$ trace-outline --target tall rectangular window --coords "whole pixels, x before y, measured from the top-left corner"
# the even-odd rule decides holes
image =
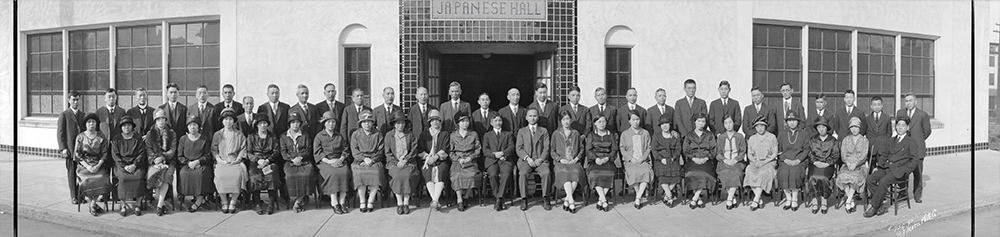
[[[631,63],[630,48],[606,48],[606,75],[605,84],[607,99],[606,103],[615,106],[624,106],[627,102],[625,96],[628,90],[631,86]]]
[[[933,40],[902,37],[901,59],[901,74],[902,78],[900,83],[901,89],[901,95],[913,92],[917,97],[918,102],[917,107],[925,111],[933,117],[934,113],[934,44]]]
[[[990,67],[995,67],[996,65],[996,56],[992,56],[991,54],[989,62]]]
[[[892,113],[896,103],[895,94],[896,79],[895,60],[895,36],[861,33],[858,34],[857,93],[858,97],[857,105],[861,108],[870,111],[870,99],[875,96],[881,97],[883,106],[883,111],[888,111]]]
[[[809,69],[808,100],[805,104],[808,109],[812,110],[817,109],[813,99],[820,94],[826,94],[826,110],[844,106],[843,96],[845,91],[852,88],[851,72],[852,68],[851,55],[851,31],[809,28]]]
[[[63,92],[63,58],[62,33],[52,33],[50,34],[40,34],[27,36],[28,44],[27,86],[28,116],[57,116],[63,108],[64,103]]]
[[[347,47],[345,50],[345,68],[344,72],[345,84],[343,88],[346,88],[344,95],[346,102],[351,102],[351,95],[354,88],[360,88],[365,94],[363,105],[370,105],[371,91],[370,47]]]
[[[989,84],[990,86],[994,86],[995,84],[995,79],[996,81],[995,75],[994,73],[990,73],[989,76]]]
[[[219,36],[219,22],[192,22],[170,24],[170,42],[168,82],[177,83],[180,87],[180,97],[178,101],[185,104],[190,104],[196,102],[195,91],[200,84],[208,87],[210,101],[219,101],[220,80],[219,65],[220,61]]]
[[[163,86],[162,81],[162,25],[149,25],[145,26],[122,27],[116,28],[116,80],[115,85],[119,92],[119,104],[126,109],[135,105],[134,90],[141,87],[147,90],[148,105],[158,105],[164,103],[161,95]]]
[[[109,32],[107,28],[103,29],[72,31],[69,34],[70,42],[69,86],[70,90],[75,90],[79,92],[83,95],[82,111],[94,111],[98,108],[106,105],[103,95],[110,86]]]
[[[780,87],[783,83],[787,83],[796,89],[792,96],[796,97],[801,95],[802,85],[801,27],[758,24],[754,24],[753,43],[753,85],[763,92],[767,103],[777,103],[781,100]]]

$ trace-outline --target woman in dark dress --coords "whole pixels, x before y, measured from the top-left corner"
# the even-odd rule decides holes
[[[814,124],[817,134],[811,138],[808,145],[809,149],[809,175],[807,188],[809,193],[813,194],[814,199],[812,201],[813,208],[812,213],[815,214],[821,210],[824,215],[829,211],[828,200],[833,189],[833,176],[836,171],[834,167],[834,163],[840,160],[840,142],[830,134],[830,128],[828,118],[820,116],[816,119]]]
[[[806,163],[808,163],[808,157],[809,152],[808,143],[810,137],[809,130],[799,125],[801,120],[798,114],[793,111],[789,111],[785,119],[787,127],[779,132],[778,142],[779,152],[778,157],[777,180],[778,188],[782,189],[785,199],[778,205],[783,205],[783,209],[797,211],[798,207],[798,191],[803,187],[806,176]]]
[[[167,210],[164,201],[170,186],[174,179],[177,147],[177,138],[173,130],[167,126],[167,120],[166,111],[162,109],[157,109],[154,113],[155,126],[144,136],[146,142],[147,156],[150,162],[147,179],[147,188],[153,190],[157,201],[157,215],[161,216],[165,214]]]
[[[188,132],[186,136],[180,138],[178,144],[178,160],[180,169],[178,180],[178,196],[182,201],[184,196],[197,196],[188,210],[190,212],[196,212],[205,202],[205,196],[213,194],[215,190],[213,179],[214,173],[212,166],[214,159],[211,153],[211,142],[207,136],[203,136],[200,129],[199,117],[193,115],[188,117],[187,121],[187,125]]]
[[[420,133],[418,140],[418,149],[420,153],[418,155],[422,159],[421,171],[426,184],[426,188],[431,197],[431,202],[430,207],[440,211],[442,207],[440,203],[439,198],[445,187],[445,181],[449,180],[450,164],[447,153],[450,149],[450,134],[446,131],[442,130],[442,119],[439,110],[433,109],[428,112],[429,128],[424,132]]]
[[[397,205],[397,214],[401,215],[405,214],[409,214],[409,201],[412,193],[416,188],[420,175],[417,169],[417,137],[405,130],[406,126],[409,122],[408,118],[400,112],[394,114],[392,121],[394,129],[386,134],[385,139],[385,147],[386,165],[387,173],[391,179],[389,185],[396,197]]]
[[[579,132],[570,127],[573,122],[570,110],[565,110],[560,113],[560,128],[553,132],[551,140],[551,154],[550,156],[555,163],[553,168],[555,176],[554,184],[562,186],[567,195],[564,201],[563,210],[576,214],[576,204],[573,195],[574,191],[580,183],[586,181],[581,164],[584,152],[583,145]]]
[[[734,121],[732,115],[726,115],[723,119],[725,131],[719,134],[717,138],[716,157],[718,160],[716,172],[723,189],[727,191],[727,199],[726,207],[729,211],[737,205],[735,194],[738,188],[743,186],[742,182],[744,178],[747,145],[744,135],[734,130]]]
[[[321,122],[324,126],[324,130],[318,133],[313,143],[314,153],[319,174],[320,187],[323,194],[330,196],[331,202],[330,204],[333,209],[335,214],[343,214],[347,212],[343,205],[345,201],[348,192],[351,191],[351,177],[350,162],[347,140],[343,135],[339,133],[337,116],[331,111],[326,111],[322,117]]]
[[[78,164],[76,174],[79,180],[78,193],[84,197],[91,205],[89,211],[94,217],[105,211],[97,204],[97,200],[103,199],[105,195],[109,194],[111,190],[110,173],[106,163],[111,162],[108,153],[110,146],[110,142],[97,130],[100,123],[99,117],[95,113],[90,113],[85,116],[84,121],[86,127],[85,131],[77,135],[74,159]]]
[[[270,215],[274,213],[274,204],[278,188],[281,187],[282,180],[278,172],[280,168],[277,163],[281,158],[280,142],[279,138],[268,129],[270,122],[266,114],[255,114],[253,125],[257,128],[255,133],[251,134],[247,137],[247,147],[245,160],[249,178],[249,182],[247,188],[250,193],[252,203],[254,203],[254,208],[258,215],[263,215],[265,212]],[[263,203],[260,194],[262,190],[267,190],[268,201]]]
[[[384,138],[375,127],[375,121],[370,110],[363,110],[359,116],[359,123],[361,128],[356,130],[352,135],[350,143],[352,155],[354,160],[351,166],[353,174],[353,182],[357,191],[359,202],[360,210],[364,213],[373,211],[375,198],[385,180],[385,171],[383,164],[385,158],[384,145]]]
[[[613,181],[616,169],[613,159],[618,159],[619,143],[617,140],[618,136],[610,132],[607,128],[608,118],[602,115],[593,119],[594,128],[594,132],[587,135],[586,140],[586,160],[588,182],[592,185],[597,192],[599,199],[597,206],[598,209],[606,212],[610,210],[607,198],[607,193],[613,186]]]
[[[119,212],[120,216],[126,216],[129,209],[134,209],[135,214],[138,216],[142,214],[140,208],[136,205],[140,204],[145,196],[146,186],[145,179],[148,162],[146,158],[146,154],[145,143],[139,134],[135,130],[135,124],[131,116],[125,115],[121,120],[119,126],[122,131],[122,133],[112,140],[111,153],[115,163],[114,175],[118,181],[118,197],[122,202],[122,206]],[[135,200],[135,204],[129,204],[128,200]]]
[[[694,191],[694,195],[689,202],[689,206],[692,210],[698,207],[704,208],[705,204],[700,198],[700,194],[705,191],[715,189],[717,182],[715,170],[716,166],[714,161],[716,145],[715,136],[704,129],[707,122],[707,115],[701,111],[693,116],[695,129],[684,137],[683,146],[683,152],[685,157],[684,168],[686,171],[685,176],[685,180],[688,190]]]
[[[289,115],[289,128],[284,135],[280,137],[280,144],[282,156],[285,161],[284,169],[285,179],[288,195],[294,202],[293,209],[296,213],[304,211],[304,197],[314,192],[314,172],[312,143],[307,132],[302,129],[302,125],[303,121],[301,115],[297,113],[293,113]]]
[[[672,208],[675,204],[676,198],[672,192],[675,186],[680,182],[683,177],[683,173],[681,165],[682,160],[681,157],[682,145],[681,138],[674,136],[671,129],[673,117],[670,113],[659,116],[658,125],[661,129],[661,134],[653,134],[652,144],[653,170],[657,181],[664,192],[663,203]],[[682,193],[687,191],[681,191]]]
[[[462,114],[456,119],[457,129],[450,137],[450,152],[449,156],[453,164],[450,172],[452,188],[456,192],[458,211],[465,211],[467,207],[463,201],[470,194],[469,190],[477,188],[482,181],[482,177],[479,172],[477,160],[481,158],[481,145],[478,134],[470,129],[471,119],[468,115]]]

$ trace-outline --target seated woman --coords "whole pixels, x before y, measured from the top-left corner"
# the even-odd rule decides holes
[[[457,130],[450,135],[450,149],[449,156],[453,164],[450,171],[452,189],[456,192],[458,211],[465,211],[467,208],[463,200],[470,194],[469,190],[476,188],[483,181],[479,171],[477,160],[481,158],[481,145],[478,134],[470,129],[471,119],[467,114],[460,114],[456,120],[457,126]]]
[[[348,192],[351,191],[350,182],[351,176],[349,152],[347,152],[347,140],[343,135],[339,133],[337,117],[333,111],[326,111],[322,117],[321,122],[324,126],[324,130],[318,133],[313,143],[313,147],[316,160],[316,166],[319,171],[319,177],[320,187],[324,195],[329,195],[331,200],[330,204],[333,209],[335,214],[345,214],[347,209],[343,206]]]
[[[716,148],[716,142],[715,137],[709,132],[704,129],[707,122],[707,114],[700,112],[695,114],[692,119],[696,128],[686,135],[683,142],[683,151],[685,159],[684,166],[685,172],[685,181],[688,190],[694,191],[694,195],[689,202],[689,206],[692,210],[698,207],[704,208],[705,204],[701,199],[700,194],[705,191],[714,190],[717,182],[716,175],[716,166],[714,162]]]
[[[611,133],[607,128],[608,118],[602,115],[593,119],[594,128],[594,132],[587,135],[586,140],[586,154],[587,160],[586,165],[588,181],[594,188],[597,192],[599,199],[597,205],[597,209],[606,212],[610,210],[607,198],[607,192],[614,186],[613,181],[616,170],[616,166],[612,159],[618,159],[619,146],[618,135]]]
[[[385,159],[384,146],[384,141],[382,136],[375,127],[375,121],[370,110],[364,109],[359,116],[359,123],[361,128],[356,130],[351,137],[350,144],[352,155],[354,160],[351,166],[353,174],[353,180],[357,193],[361,212],[364,213],[373,211],[375,198],[385,180],[385,170],[382,163]]]
[[[835,182],[838,188],[845,191],[845,204],[847,213],[851,213],[855,211],[854,195],[857,190],[864,187],[868,169],[868,158],[869,140],[864,136],[860,135],[861,125],[861,119],[856,117],[852,117],[849,122],[850,135],[845,136],[841,141],[841,160],[843,164],[837,173]]]
[[[166,111],[162,109],[157,109],[154,113],[155,126],[147,132],[145,136],[147,157],[150,161],[148,170],[147,183],[147,188],[151,189],[155,195],[157,203],[157,216],[165,215],[167,210],[164,201],[170,186],[174,179],[177,147],[177,138],[173,130],[167,126],[167,120]]]
[[[636,112],[630,110],[629,117],[630,128],[622,132],[620,139],[620,145],[625,174],[628,185],[635,189],[636,195],[632,205],[637,209],[641,209],[643,203],[641,200],[643,194],[652,178],[653,174],[650,159],[650,149],[651,137],[648,131],[640,127],[641,121],[641,116]]]
[[[778,143],[779,151],[778,155],[777,182],[778,188],[782,189],[785,198],[777,205],[782,205],[784,210],[789,210],[798,211],[798,205],[799,190],[803,187],[806,176],[806,165],[809,151],[808,146],[808,141],[811,136],[809,130],[799,125],[801,120],[796,111],[789,111],[785,118],[786,124],[786,128],[779,131],[779,136]]]
[[[122,133],[112,140],[111,147],[111,153],[115,163],[114,175],[118,181],[118,197],[122,202],[122,206],[119,212],[122,217],[126,216],[129,209],[133,209],[137,216],[141,215],[141,209],[137,205],[142,203],[143,197],[145,197],[146,185],[145,179],[148,162],[146,158],[146,154],[145,143],[141,137],[135,129],[135,124],[131,116],[125,115],[119,124]],[[128,200],[135,200],[135,204],[128,204]]]
[[[246,191],[250,192],[251,200],[258,215],[263,215],[265,212],[270,215],[274,213],[274,204],[277,197],[277,191],[283,182],[279,174],[279,166],[276,164],[281,160],[280,139],[268,129],[270,122],[266,114],[256,114],[253,119],[253,126],[256,127],[255,133],[250,134],[247,138],[247,148],[245,162],[248,173],[249,182]],[[266,190],[269,201],[265,202],[261,201],[260,191]]]
[[[557,185],[561,184],[567,196],[564,200],[563,209],[571,213],[575,214],[577,210],[575,200],[573,196],[574,191],[580,182],[586,182],[581,164],[583,156],[583,146],[579,132],[571,127],[573,120],[570,110],[564,110],[560,112],[560,128],[553,132],[551,144],[551,157],[555,164],[553,169],[555,174],[555,179],[554,183]]]
[[[727,191],[727,200],[726,207],[730,210],[738,205],[734,195],[737,189],[742,186],[743,181],[747,148],[744,135],[734,130],[734,123],[732,115],[727,114],[723,119],[725,131],[719,134],[717,139],[716,158],[722,163],[717,163],[716,171],[722,187]]]
[[[682,147],[681,138],[674,136],[672,128],[673,117],[670,113],[659,116],[658,125],[661,129],[660,134],[653,135],[652,144],[653,169],[657,181],[664,192],[663,203],[669,207],[674,207],[675,203],[677,199],[672,192],[675,186],[680,182],[683,175],[681,164],[681,153]],[[679,194],[687,191],[681,190]]]
[[[750,202],[751,211],[754,211],[762,207],[761,195],[764,190],[771,191],[776,174],[775,168],[778,151],[778,142],[775,136],[766,130],[767,125],[766,118],[762,116],[758,116],[754,121],[754,128],[756,132],[749,138],[747,155],[749,162],[745,171],[744,185],[752,188],[754,195],[754,199]]]
[[[296,112],[289,115],[289,128],[284,135],[280,137],[280,147],[282,156],[285,161],[283,169],[285,176],[285,182],[288,194],[293,203],[293,209],[296,213],[304,211],[304,197],[314,192],[314,175],[313,154],[312,145],[307,131],[303,130],[303,123],[302,116]]]
[[[386,134],[385,139],[385,155],[387,160],[386,164],[387,172],[390,177],[389,185],[396,197],[398,215],[409,214],[409,202],[411,195],[417,184],[420,175],[416,166],[418,162],[416,157],[417,145],[417,138],[413,134],[406,132],[406,126],[409,122],[408,118],[400,112],[394,114],[392,121],[394,129]]]
[[[449,179],[450,167],[450,163],[447,152],[450,150],[450,134],[446,131],[442,130],[442,120],[439,110],[433,109],[428,112],[429,127],[426,132],[420,133],[418,140],[418,149],[420,153],[418,155],[422,160],[421,171],[426,184],[426,188],[431,198],[431,202],[430,207],[440,211],[442,207],[440,203],[439,198],[445,186],[445,181]]]
[[[83,196],[90,204],[89,213],[95,216],[105,211],[96,203],[111,191],[110,173],[106,162],[110,162],[108,155],[110,147],[110,142],[97,130],[100,123],[99,117],[93,113],[89,113],[84,117],[85,131],[77,135],[74,159],[79,165],[77,166],[76,175],[79,179],[78,194]]]
[[[246,137],[236,127],[236,119],[237,115],[232,108],[226,108],[221,112],[222,129],[214,133],[212,144],[212,153],[216,161],[214,182],[218,193],[222,201],[222,213],[237,213],[236,206],[240,192],[246,189],[246,185],[248,178],[247,170],[242,160],[246,156]]]
[[[212,195],[215,191],[215,185],[213,181],[214,171],[211,166],[215,160],[212,155],[211,151],[212,143],[207,136],[202,135],[198,121],[201,121],[199,117],[192,115],[187,118],[187,135],[179,139],[178,144],[178,160],[180,169],[178,180],[178,196],[182,201],[184,196],[196,196],[188,210],[190,212],[196,212],[205,202],[205,196]]]
[[[837,139],[832,136],[830,132],[830,128],[828,119],[824,117],[818,117],[815,121],[814,126],[817,133],[810,141],[808,145],[810,151],[808,156],[809,162],[809,180],[807,188],[814,198],[812,205],[815,206],[811,213],[815,214],[821,211],[824,215],[829,211],[828,200],[831,194],[833,183],[833,175],[836,171],[833,165],[840,160],[840,145]]]

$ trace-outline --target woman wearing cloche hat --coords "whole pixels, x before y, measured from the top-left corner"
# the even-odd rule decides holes
[[[147,188],[153,190],[156,200],[156,207],[157,215],[161,216],[165,214],[167,210],[164,201],[168,190],[174,178],[177,147],[177,137],[173,130],[167,126],[167,120],[166,111],[162,109],[156,109],[153,117],[155,124],[147,133],[145,137],[147,154],[151,164],[148,171],[147,182]]]
[[[762,207],[761,194],[766,190],[771,193],[776,173],[775,167],[778,154],[778,141],[774,134],[767,131],[768,123],[765,116],[758,116],[754,121],[753,126],[755,133],[751,136],[747,142],[747,157],[748,163],[745,170],[744,185],[750,187],[754,193],[754,197],[750,204],[751,211],[754,211]]]
[[[126,115],[122,117],[119,127],[122,131],[120,135],[113,139],[111,145],[111,153],[115,163],[114,176],[118,179],[117,192],[118,197],[122,202],[122,206],[119,211],[119,215],[126,216],[128,211],[133,210],[136,215],[142,215],[141,210],[137,205],[142,203],[142,198],[145,197],[146,185],[145,181],[148,162],[144,141],[135,129],[135,124],[131,116]],[[133,200],[137,201],[133,204],[128,204],[128,201]]]
[[[838,140],[832,136],[830,122],[827,117],[817,117],[813,126],[818,133],[810,139],[808,146],[810,150],[808,158],[810,162],[808,167],[809,171],[809,177],[806,188],[811,197],[815,198],[812,203],[813,207],[812,212],[814,215],[818,212],[827,213],[829,208],[828,204],[828,200],[833,188],[833,175],[836,171],[833,165],[840,160],[840,144]]]
[[[433,109],[428,112],[428,120],[429,126],[425,132],[421,132],[418,139],[418,156],[422,161],[419,166],[424,179],[426,183],[426,188],[431,197],[431,202],[430,207],[440,211],[442,207],[440,203],[439,198],[445,187],[445,181],[449,179],[450,169],[450,162],[447,151],[449,151],[450,143],[450,134],[442,129],[442,120],[440,111]]]
[[[351,137],[350,143],[352,155],[354,160],[351,166],[353,174],[353,181],[358,194],[360,210],[364,213],[374,211],[374,204],[375,197],[385,180],[385,170],[382,163],[385,158],[384,145],[384,139],[380,133],[375,129],[375,122],[371,110],[363,110],[359,115],[359,123],[361,128],[356,130]]]
[[[419,178],[417,151],[417,137],[410,133],[406,132],[406,128],[410,120],[402,113],[398,111],[393,114],[392,122],[394,129],[386,134],[385,138],[386,164],[387,173],[390,178],[389,185],[396,197],[397,203],[397,214],[401,215],[410,213],[409,202],[411,194],[416,190]]]
[[[347,137],[339,133],[337,117],[333,111],[326,111],[319,122],[323,125],[323,130],[318,133],[314,139],[313,146],[316,161],[316,165],[319,171],[319,186],[324,195],[329,195],[331,200],[330,204],[335,214],[343,214],[347,212],[345,206],[346,196],[348,192],[352,190],[350,183],[352,174],[349,166],[351,162],[348,147]]]
[[[806,161],[809,151],[808,142],[811,137],[810,129],[805,129],[802,125],[800,116],[797,111],[789,111],[785,118],[785,129],[780,130],[778,138],[779,156],[778,155],[777,182],[778,188],[782,189],[784,195],[784,199],[776,205],[782,205],[784,210],[798,211],[798,201],[799,190],[804,186],[807,165],[801,162]]]
[[[314,182],[314,162],[311,138],[308,137],[308,133],[304,128],[304,121],[302,115],[296,112],[289,114],[289,124],[288,129],[284,135],[280,136],[280,143],[282,154],[285,164],[283,168],[288,195],[294,203],[292,208],[296,213],[304,211],[304,197],[313,193]]]
[[[246,153],[248,161],[247,166],[249,181],[247,191],[250,192],[251,201],[257,214],[262,216],[265,212],[268,214],[273,214],[277,195],[277,191],[283,181],[279,175],[281,167],[276,164],[281,158],[281,152],[279,142],[279,138],[268,129],[270,122],[267,114],[261,113],[253,114],[253,120],[254,132],[247,137],[247,148]],[[267,202],[261,201],[260,191],[266,191],[269,200]]]
[[[215,133],[212,140],[212,153],[216,160],[215,173],[215,184],[218,193],[222,201],[222,212],[235,214],[238,210],[236,208],[238,197],[242,190],[246,190],[246,183],[248,179],[246,167],[242,161],[245,157],[246,139],[244,135],[236,127],[236,119],[237,115],[232,108],[226,108],[221,112],[221,117],[223,128]]]
[[[849,121],[849,125],[850,135],[845,136],[841,141],[841,159],[843,164],[837,174],[836,185],[846,193],[845,197],[853,197],[856,191],[864,186],[868,170],[867,160],[869,147],[869,140],[864,136],[860,135],[861,127],[861,119],[853,116]],[[845,208],[848,213],[854,212],[856,206],[853,198],[846,198]]]
[[[74,160],[78,163],[76,174],[79,180],[78,195],[82,196],[91,204],[89,210],[92,215],[96,216],[104,211],[98,204],[97,200],[104,198],[104,196],[110,193],[112,186],[110,180],[110,174],[107,163],[112,162],[107,156],[110,142],[98,129],[100,122],[99,117],[93,113],[89,113],[84,117],[85,131],[77,135]]]

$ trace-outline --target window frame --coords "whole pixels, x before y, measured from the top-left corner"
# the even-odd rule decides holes
[[[367,91],[364,92],[364,96],[362,104],[366,106],[371,106],[372,90],[371,85],[372,80],[371,53],[372,48],[371,45],[343,45],[344,52],[343,69],[343,85],[340,86],[345,89],[344,98],[345,104],[349,105],[353,104],[352,95],[353,90],[357,85],[359,79],[355,78],[352,83],[350,75],[362,76],[363,75],[367,76]],[[348,64],[360,60],[357,58],[351,58],[359,54],[352,54],[352,52],[356,52],[361,50],[365,50],[367,54],[367,70],[360,70],[360,64],[356,66],[359,70],[349,70]]]
[[[628,89],[632,87],[633,58],[632,56],[631,47],[611,46],[605,46],[605,71],[605,76],[604,85],[606,96],[606,104],[612,105],[618,107],[624,106],[627,101],[626,96]],[[622,68],[609,69],[607,65],[611,65],[611,60],[615,60],[613,65],[621,65],[621,52],[626,52],[628,55],[628,68],[625,70],[619,70]],[[615,88],[619,94],[612,94],[612,89],[611,85],[615,85]],[[612,55],[612,51],[614,51],[615,58],[613,59],[607,56]],[[622,80],[626,80],[624,88],[621,88]],[[614,80],[614,83],[610,84],[611,80]],[[614,79],[610,77],[615,77]]]

